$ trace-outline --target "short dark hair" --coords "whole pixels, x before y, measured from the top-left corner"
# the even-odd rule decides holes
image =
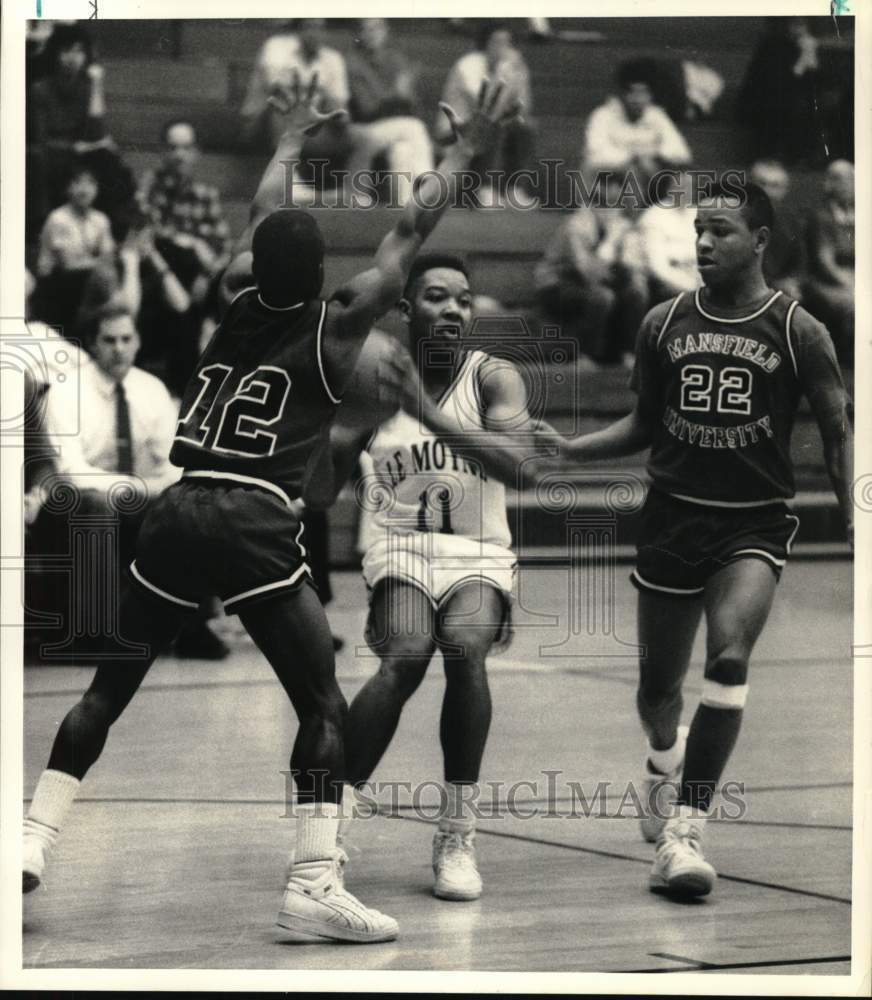
[[[318,225],[311,213],[301,209],[280,209],[270,214],[256,227],[252,240],[252,271],[262,298],[268,305],[283,307],[316,298],[323,284],[324,241]]]
[[[445,252],[431,252],[418,255],[413,264],[407,279],[402,298],[409,300],[413,296],[415,283],[426,271],[436,268],[447,268],[463,273],[469,282],[469,269],[466,260],[459,255]]]
[[[66,186],[68,186],[77,178],[85,174],[89,175],[99,187],[99,178],[96,170],[89,159],[85,157],[78,157],[73,159],[68,168],[66,175]]]
[[[748,181],[725,184],[720,181],[714,181],[707,189],[702,196],[713,198],[739,199],[742,214],[750,230],[763,227],[773,229],[775,225],[775,213],[771,200],[764,190],[754,182]]]
[[[57,68],[58,60],[60,53],[71,48],[77,44],[81,44],[86,54],[86,66],[93,62],[93,43],[90,33],[78,23],[68,24],[56,24],[46,44],[46,61],[53,71]]]
[[[175,117],[165,122],[161,129],[161,139],[165,144],[168,140],[168,134],[171,129],[178,125],[184,125],[190,127],[194,135],[194,142],[197,143],[198,139],[197,130],[195,125],[189,118],[183,117]]]
[[[653,90],[653,83],[657,75],[657,68],[653,60],[644,58],[636,58],[621,62],[617,68],[616,81],[619,90],[627,90],[632,84],[643,83]]]

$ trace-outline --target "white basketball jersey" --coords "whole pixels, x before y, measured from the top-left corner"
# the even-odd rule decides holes
[[[409,414],[401,410],[377,430],[367,449],[371,462],[364,462],[365,478],[359,491],[362,508],[361,542],[366,549],[385,535],[385,531],[396,533],[435,532],[508,547],[512,542],[506,512],[505,487],[485,472],[479,464],[463,458]],[[457,374],[439,403],[440,407],[450,413],[464,430],[475,431],[484,429],[483,410],[479,386],[479,369],[489,356],[479,350],[466,355]]]

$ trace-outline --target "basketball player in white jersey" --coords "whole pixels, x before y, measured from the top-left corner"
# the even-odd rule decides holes
[[[510,632],[511,594],[516,560],[511,548],[503,482],[517,482],[520,452],[512,434],[531,430],[524,379],[512,364],[463,345],[471,319],[471,296],[465,262],[447,254],[419,255],[412,269],[400,307],[408,327],[412,359],[405,356],[407,412],[401,410],[368,437],[333,447],[334,495],[364,448],[363,526],[363,573],[371,596],[366,638],[381,664],[350,705],[346,746],[346,780],[359,787],[370,778],[395,733],[404,704],[419,686],[437,648],[443,654],[446,683],[440,723],[445,782],[441,816],[433,844],[434,894],[443,899],[470,900],[481,895],[482,885],[475,858],[473,798],[492,716],[485,660],[493,646],[506,643]],[[525,462],[524,477],[535,473]]]

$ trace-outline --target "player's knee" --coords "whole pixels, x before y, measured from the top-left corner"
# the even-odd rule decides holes
[[[78,707],[91,723],[103,724],[107,727],[111,725],[120,717],[129,699],[114,695],[112,692],[103,689],[85,691]]]
[[[747,681],[748,669],[748,655],[743,649],[728,647],[709,658],[705,672],[705,678],[721,685],[732,686],[744,685]]]
[[[408,652],[384,659],[381,664],[379,670],[382,679],[386,681],[404,697],[409,697],[417,689],[424,677],[431,658],[431,654]]]
[[[315,716],[323,723],[339,729],[344,729],[348,708],[347,702],[337,686],[335,690],[316,693],[311,702],[311,714]]]

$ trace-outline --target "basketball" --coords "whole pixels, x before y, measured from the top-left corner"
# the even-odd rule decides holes
[[[362,349],[356,368],[343,396],[343,400],[337,415],[337,423],[362,430],[374,427],[390,418],[399,409],[399,400],[396,390],[385,369],[386,362],[397,346],[396,338],[378,329],[374,329],[369,334]]]

